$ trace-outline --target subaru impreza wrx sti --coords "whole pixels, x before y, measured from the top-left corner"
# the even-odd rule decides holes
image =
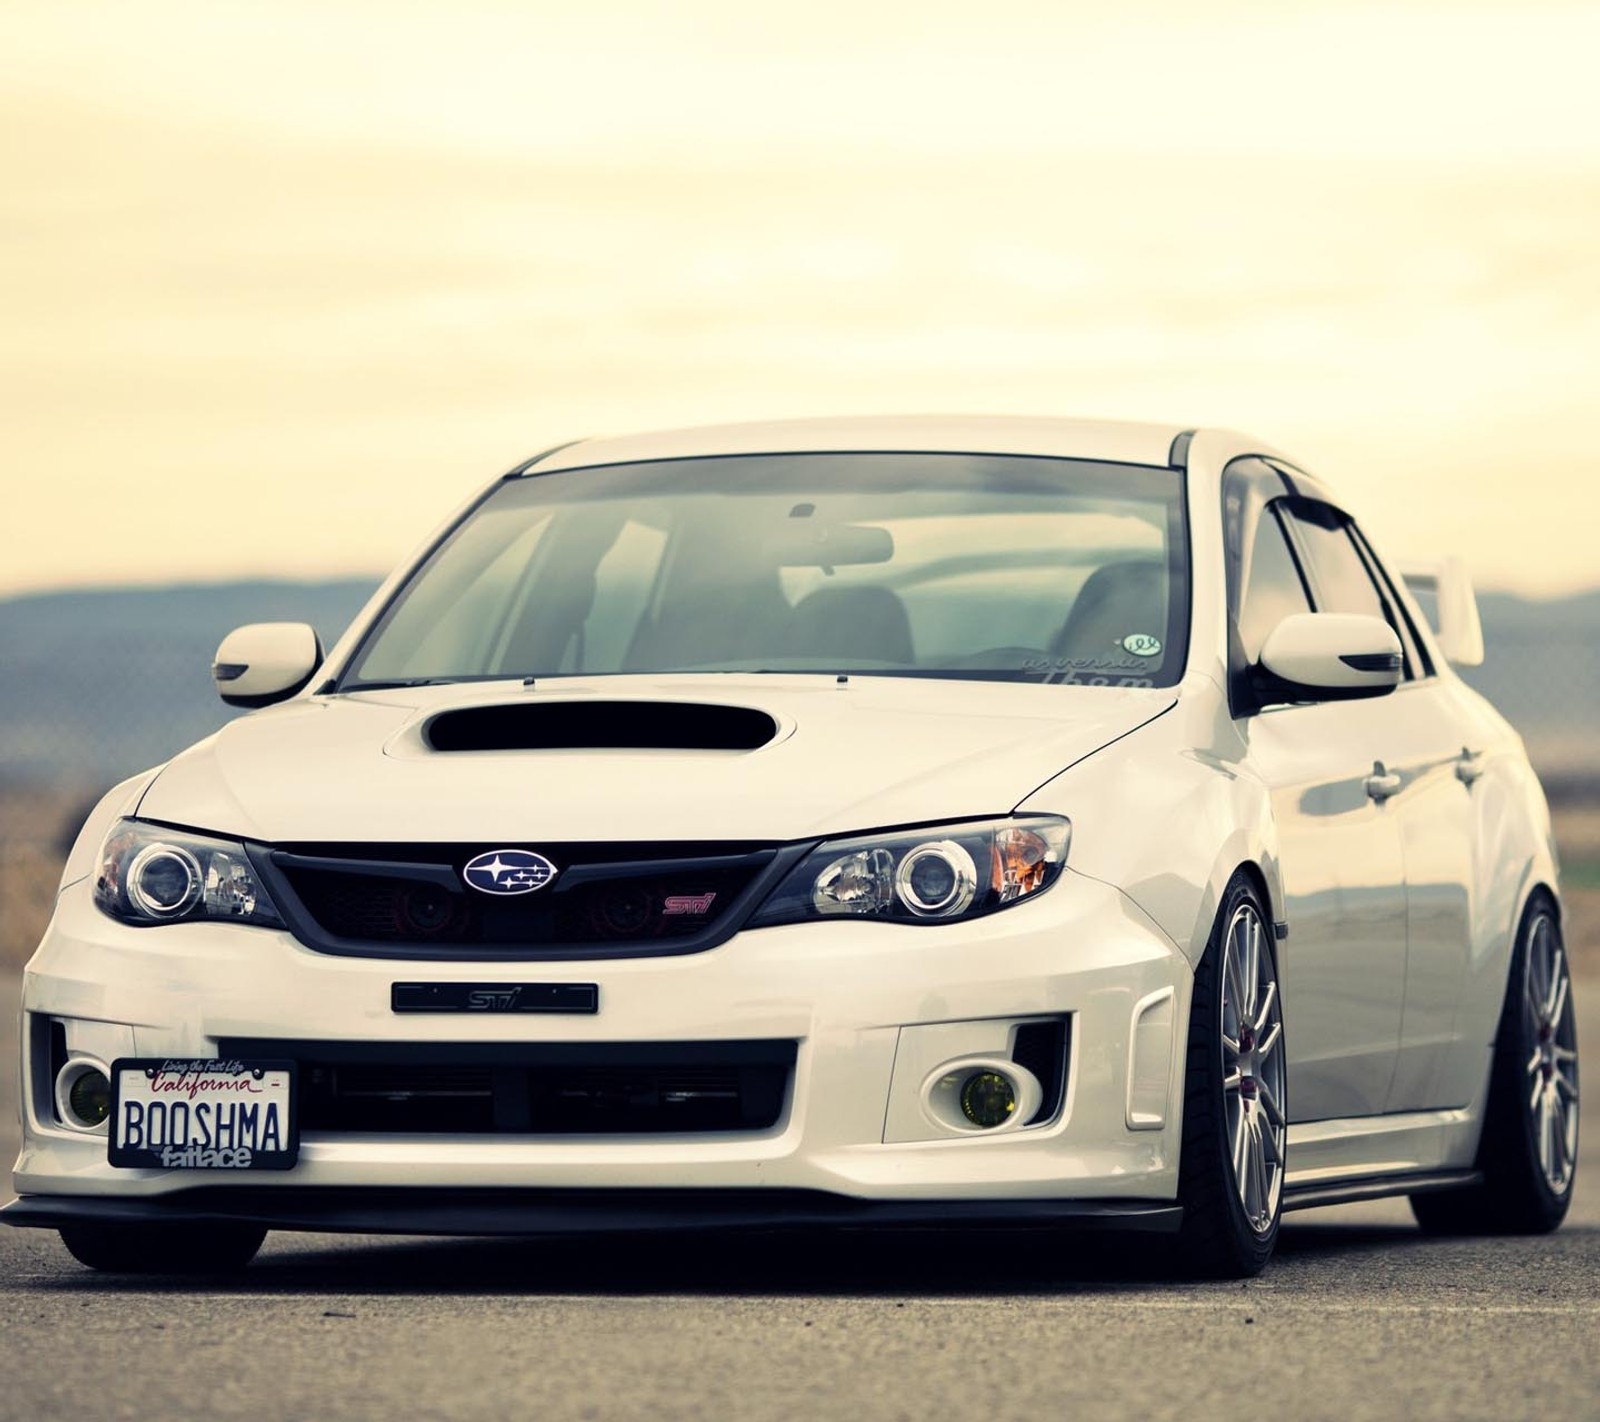
[[[270,1229],[497,1234],[806,1224],[1068,1226],[1165,1232],[1188,1267],[1247,1275],[1267,1262],[1285,1209],[1398,1193],[1430,1230],[1546,1230],[1565,1214],[1576,1164],[1577,1045],[1548,812],[1517,735],[1451,668],[1482,653],[1471,588],[1449,560],[1401,575],[1332,491],[1260,441],[1227,432],[1045,419],[931,418],[780,422],[576,442],[525,462],[483,490],[386,583],[327,655],[309,626],[256,623],[224,640],[213,671],[223,700],[254,712],[104,796],[71,850],[51,924],[24,977],[23,1139],[7,1223],[58,1229],[78,1259],[104,1269],[176,1270],[244,1264]]]

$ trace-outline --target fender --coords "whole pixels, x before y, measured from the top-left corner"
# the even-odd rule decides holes
[[[165,766],[159,765],[141,772],[113,786],[96,804],[79,831],[65,863],[57,894],[87,877],[94,871],[100,848],[108,831],[117,820],[134,815],[145,792]]]
[[[1017,811],[1063,814],[1074,823],[1069,859],[1073,871],[1118,887],[1157,923],[1195,965],[1203,954],[1224,889],[1241,864],[1253,864],[1261,871],[1273,920],[1282,923],[1286,912],[1276,834],[1267,788],[1243,766],[1243,744],[1235,731],[1221,689],[1207,676],[1185,681],[1174,711],[1138,729],[1044,784]],[[1144,833],[1145,826],[1187,825],[1184,835]],[[1130,803],[1140,807],[1136,818],[1127,813]]]
[[[1542,888],[1549,890],[1564,924],[1566,911],[1559,892],[1558,863],[1545,799],[1536,777],[1520,754],[1502,752],[1488,757],[1485,772],[1473,788],[1477,817],[1474,871],[1476,887],[1471,952],[1458,1013],[1459,1046],[1451,1062],[1450,1079],[1458,1085],[1457,1095],[1470,1097],[1475,1110],[1486,1098],[1493,1047],[1509,985],[1509,970],[1517,933],[1532,896]]]

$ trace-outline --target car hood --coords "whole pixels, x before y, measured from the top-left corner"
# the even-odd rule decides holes
[[[1175,702],[1173,691],[903,678],[717,675],[700,677],[563,679],[525,690],[517,683],[471,684],[304,698],[241,718],[174,759],[157,777],[139,805],[139,817],[270,843],[792,840],[871,828],[1004,814],[1061,770],[1159,715]],[[697,706],[751,708],[773,718],[773,738],[757,749],[432,749],[429,730],[438,715],[480,707],[573,704],[593,708],[599,703],[656,703],[677,725],[694,725]]]

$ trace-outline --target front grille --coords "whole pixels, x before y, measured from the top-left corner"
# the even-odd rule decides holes
[[[513,1135],[672,1134],[764,1131],[778,1123],[786,1104],[797,1048],[792,1040],[673,1043],[366,1044],[229,1039],[218,1044],[221,1057],[297,1061],[299,1116],[302,1132],[347,1135],[418,1134],[504,1134]]]
[[[558,869],[550,884],[533,892],[498,896],[466,887],[463,866],[486,850],[482,845],[294,846],[258,851],[252,856],[295,933],[310,946],[331,952],[400,949],[403,956],[446,956],[478,952],[485,956],[540,956],[593,947],[606,957],[622,952],[682,952],[710,946],[728,933],[792,856],[769,845],[717,844],[709,845],[558,845],[537,847]]]

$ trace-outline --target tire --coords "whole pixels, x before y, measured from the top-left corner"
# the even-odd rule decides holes
[[[231,1273],[243,1269],[254,1257],[266,1236],[265,1228],[235,1224],[153,1225],[116,1225],[82,1224],[62,1227],[59,1232],[66,1248],[78,1262],[98,1271],[114,1273],[192,1275]]]
[[[1287,1081],[1282,1015],[1269,917],[1254,886],[1245,875],[1235,875],[1226,892],[1195,979],[1187,1044],[1178,1199],[1185,1211],[1177,1242],[1179,1260],[1189,1274],[1212,1278],[1240,1278],[1258,1275],[1272,1255],[1279,1229],[1287,1143]]]
[[[1422,1230],[1434,1234],[1486,1235],[1549,1233],[1561,1223],[1570,1205],[1577,1164],[1578,1100],[1578,1054],[1571,980],[1555,901],[1542,891],[1531,898],[1518,929],[1494,1051],[1482,1134],[1476,1161],[1483,1183],[1466,1189],[1411,1196],[1411,1208]]]

